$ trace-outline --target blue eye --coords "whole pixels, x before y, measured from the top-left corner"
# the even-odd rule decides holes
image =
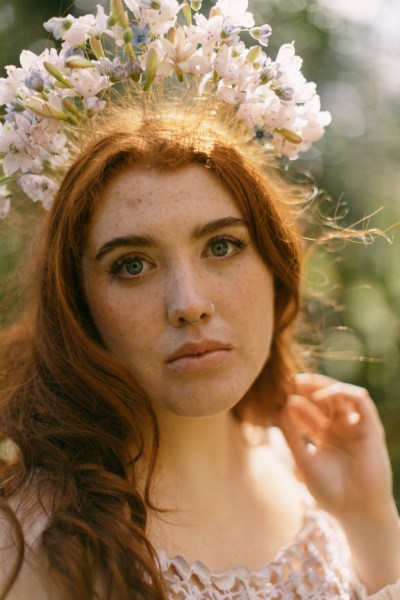
[[[125,267],[126,272],[130,275],[138,275],[143,271],[144,267],[142,259],[141,260],[138,256],[128,260],[121,266]]]
[[[229,252],[229,243],[227,240],[223,239],[219,239],[212,242],[210,246],[211,251],[214,256],[221,257],[226,256]]]
[[[114,264],[110,270],[110,272],[112,275],[127,279],[133,279],[141,275],[146,273],[150,268],[151,270],[151,265],[149,261],[145,259],[138,256],[133,256],[131,257],[123,258],[118,261]]]
[[[208,244],[207,249],[207,253],[213,257],[218,258],[223,258],[233,256],[239,251],[247,246],[247,242],[236,238],[226,237],[218,237],[211,240]]]

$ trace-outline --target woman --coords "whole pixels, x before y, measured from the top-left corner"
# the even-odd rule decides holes
[[[65,174],[38,238],[28,280],[25,310],[18,323],[3,334],[1,432],[13,444],[2,462],[2,582],[4,598],[325,598],[367,598],[390,600],[400,594],[400,525],[391,489],[390,468],[379,418],[365,390],[315,375],[295,375],[299,362],[292,345],[292,327],[299,307],[300,237],[286,201],[289,193],[267,164],[265,151],[222,101],[196,94],[122,98],[123,105],[97,116],[92,127],[73,135],[74,160]],[[49,99],[24,99],[27,109],[45,112],[56,102]],[[271,422],[279,426],[288,445],[281,438]]]

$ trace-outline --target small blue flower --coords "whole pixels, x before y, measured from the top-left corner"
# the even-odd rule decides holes
[[[36,72],[32,72],[30,75],[25,78],[25,84],[27,88],[40,92],[43,91],[44,85],[44,81],[40,73]]]
[[[73,56],[77,56],[84,57],[85,55],[84,51],[82,49],[78,48],[69,48],[65,53],[65,59],[66,59]]]
[[[271,133],[266,130],[265,128],[258,124],[253,127],[253,130],[254,136],[259,143],[263,145],[269,140],[273,137]]]
[[[144,45],[150,41],[151,39],[150,29],[150,25],[146,23],[145,27],[140,28],[140,27],[133,25],[131,26],[133,34],[132,43],[136,47]]]

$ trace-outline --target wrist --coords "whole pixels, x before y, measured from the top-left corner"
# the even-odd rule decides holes
[[[367,506],[363,509],[359,509],[335,516],[346,532],[357,534],[361,532],[376,531],[388,531],[392,528],[396,531],[400,521],[399,513],[393,496],[385,502],[379,505]]]
[[[400,518],[394,500],[389,505],[372,513],[368,510],[368,515],[360,513],[339,520],[345,532],[351,552],[353,565],[359,578],[366,586],[369,593],[375,593],[386,586],[394,583],[400,579]]]

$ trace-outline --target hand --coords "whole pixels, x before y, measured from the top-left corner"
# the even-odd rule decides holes
[[[341,383],[321,375],[300,374],[295,378],[295,394],[289,397],[287,403],[278,416],[277,423],[281,428],[295,459],[302,478],[319,505],[337,518],[344,528],[350,548],[354,568],[371,594],[398,580],[400,576],[400,522],[392,492],[392,476],[383,427],[376,409],[366,390],[352,385]]]
[[[336,381],[322,375],[300,374],[295,379],[295,395],[289,396],[287,403],[278,416],[277,423],[282,430],[293,454],[302,478],[320,506],[341,520],[355,516],[378,520],[392,502],[392,479],[390,463],[386,447],[384,431],[376,408],[365,389]]]

